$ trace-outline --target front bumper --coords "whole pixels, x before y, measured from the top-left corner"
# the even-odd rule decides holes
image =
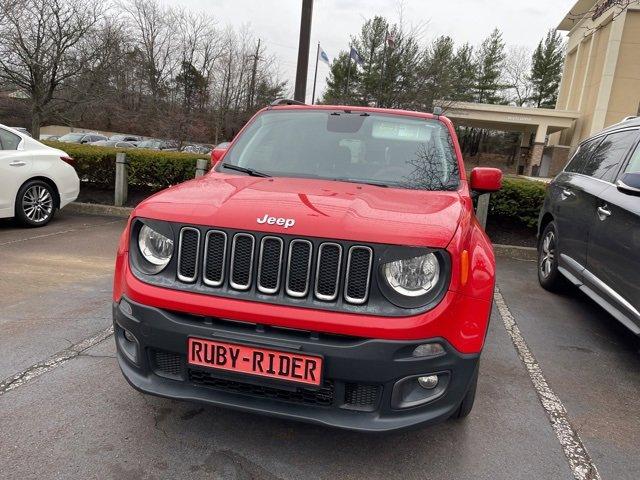
[[[478,367],[479,354],[460,354],[441,338],[422,341],[398,341],[367,339],[280,328],[172,312],[142,305],[124,297],[112,306],[118,361],[125,377],[133,387],[143,392],[170,398],[200,402],[297,420],[362,431],[385,431],[446,420],[455,412],[467,391]],[[324,384],[320,389],[294,387],[275,381],[186,365],[187,340],[189,336],[256,345],[277,350],[299,351],[324,357]],[[437,341],[445,348],[444,354],[429,358],[416,358],[411,355],[417,345]],[[439,374],[439,386],[430,393],[416,388],[418,375]],[[414,406],[416,394],[426,396],[424,403]],[[124,329],[134,335],[135,341],[125,340]],[[402,385],[396,383],[407,378]]]

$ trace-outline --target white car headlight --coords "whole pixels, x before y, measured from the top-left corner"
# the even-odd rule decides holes
[[[138,234],[138,244],[140,252],[145,259],[152,264],[162,269],[168,264],[172,257],[174,244],[173,240],[158,232],[147,225],[143,225]]]
[[[437,257],[432,253],[428,253],[417,257],[389,262],[385,264],[383,270],[385,279],[391,288],[400,294],[409,297],[417,297],[425,294],[432,290],[438,283],[440,275],[440,266]]]

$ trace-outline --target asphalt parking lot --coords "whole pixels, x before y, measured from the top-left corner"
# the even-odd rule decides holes
[[[637,340],[579,292],[564,296],[551,295],[537,285],[534,262],[508,257],[498,257],[498,304],[494,307],[474,410],[467,420],[385,435],[365,435],[141,395],[130,387],[119,372],[110,335],[111,279],[116,242],[126,220],[116,218],[62,214],[44,229],[18,229],[8,220],[0,224],[0,478],[96,478],[133,479],[182,478],[259,479],[341,478],[430,479],[636,479],[640,470],[640,357]]]

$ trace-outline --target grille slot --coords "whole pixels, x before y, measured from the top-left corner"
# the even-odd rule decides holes
[[[247,290],[250,288],[252,279],[255,239],[252,235],[244,233],[237,233],[233,239],[230,270],[230,286],[235,289],[240,290]]]
[[[296,239],[290,242],[287,266],[287,278],[286,293],[291,296],[298,298],[305,297],[308,293],[310,272],[312,256],[312,243],[306,240]]]
[[[283,240],[278,237],[268,236],[262,238],[260,249],[257,286],[260,292],[268,294],[275,294],[279,289],[280,285],[280,281],[283,251]]]
[[[216,287],[221,286],[224,280],[224,274],[226,258],[227,236],[225,232],[215,230],[211,230],[207,232],[205,239],[204,256],[203,279],[205,284]]]
[[[204,371],[190,369],[188,373],[189,377],[189,381],[197,385],[215,389],[249,396],[265,398],[287,402],[310,405],[321,406],[332,406],[334,399],[334,386],[332,382],[328,380],[325,381],[320,389],[311,389],[300,387],[291,390],[287,390],[235,381],[216,377],[212,373]]]
[[[198,273],[198,261],[200,242],[200,231],[191,227],[183,227],[180,232],[178,262],[178,269],[177,276],[180,281],[191,283],[195,281]]]
[[[152,359],[155,373],[161,376],[173,378],[182,377],[182,357],[177,354],[160,350],[152,350]]]
[[[374,411],[377,407],[382,389],[380,385],[374,385],[351,383],[345,383],[345,408],[363,411]]]
[[[334,301],[338,296],[340,268],[342,257],[342,248],[339,244],[333,243],[322,243],[319,248],[318,253],[317,269],[316,270],[315,295],[318,299],[326,301]]]
[[[345,278],[346,278],[345,284],[344,297],[347,302],[354,304],[362,304],[366,302],[369,290],[370,276],[373,253],[371,248],[363,246],[354,246],[349,249]]]

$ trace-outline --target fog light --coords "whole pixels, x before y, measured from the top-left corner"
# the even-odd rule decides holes
[[[437,375],[431,375],[427,376],[423,376],[418,378],[418,382],[421,387],[428,390],[434,389],[438,384],[439,379]]]
[[[124,336],[127,341],[132,342],[137,342],[137,341],[134,335],[130,332],[126,330],[124,330]]]
[[[424,344],[417,346],[414,350],[412,354],[415,357],[427,357],[436,356],[444,353],[445,351],[443,346],[439,343],[427,343],[429,344]]]

